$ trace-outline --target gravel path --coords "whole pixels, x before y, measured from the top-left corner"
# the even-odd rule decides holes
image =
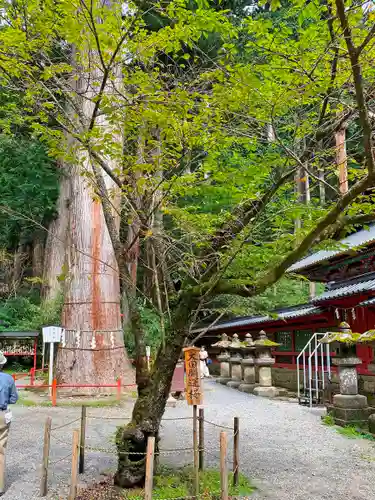
[[[375,500],[375,444],[365,440],[350,440],[340,435],[332,428],[323,426],[320,422],[320,411],[308,409],[289,402],[268,400],[244,394],[208,381],[205,389],[205,419],[226,426],[231,426],[234,415],[240,417],[241,470],[253,479],[258,489],[251,499],[288,500]],[[53,417],[53,428],[79,417],[80,408],[41,408],[16,406],[13,411],[15,420],[12,426],[7,457],[8,489],[3,500],[33,500],[38,498],[39,480],[39,466],[41,457],[44,419],[48,415]],[[183,402],[178,402],[177,407],[167,409],[162,427],[161,449],[191,447],[191,422],[187,420],[172,421],[167,419],[191,417],[191,409]],[[87,443],[94,447],[113,448],[113,435],[121,420],[90,418],[87,433]],[[68,483],[70,463],[68,458],[50,467],[49,487],[49,498],[65,498],[66,487]],[[89,482],[102,473],[108,473],[115,468],[115,455],[89,451],[86,456],[87,471],[84,476],[85,482]],[[52,433],[56,436],[51,440],[51,463],[70,453],[72,429],[77,426],[77,422]],[[218,463],[220,429],[207,423],[205,427],[206,465],[213,465]],[[130,415],[131,403],[124,408],[89,408],[88,413],[91,417],[122,418]],[[165,455],[164,461],[175,465],[191,463],[193,454],[189,451],[178,455]]]

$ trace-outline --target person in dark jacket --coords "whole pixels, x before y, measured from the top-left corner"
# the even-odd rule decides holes
[[[5,487],[5,454],[9,433],[10,426],[12,419],[12,415],[8,405],[17,403],[18,396],[14,380],[11,375],[4,373],[3,370],[7,360],[3,353],[0,350],[0,496],[4,495]]]

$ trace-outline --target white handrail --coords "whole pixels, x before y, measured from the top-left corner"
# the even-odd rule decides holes
[[[326,355],[324,355],[324,343],[319,342],[319,338],[326,336],[326,333],[315,332],[297,357],[297,388],[298,398],[300,401],[301,395],[300,372],[300,359],[302,355],[303,369],[303,389],[306,397],[308,396],[309,406],[312,407],[313,399],[313,391],[317,402],[319,398],[319,371],[321,371],[322,379],[321,378],[322,389],[325,390],[325,373],[328,373],[328,377],[331,378],[331,366],[329,344],[326,344]],[[308,374],[308,395],[306,393],[307,383],[306,371]],[[313,373],[312,360],[314,356],[314,377],[313,379]],[[307,369],[306,368],[306,358],[307,352],[308,350]],[[319,363],[319,352],[320,354],[320,366]]]

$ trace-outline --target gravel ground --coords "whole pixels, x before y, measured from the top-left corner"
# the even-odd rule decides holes
[[[205,389],[205,419],[224,426],[232,426],[233,415],[240,417],[240,446],[241,470],[255,481],[258,491],[250,498],[276,500],[375,500],[375,444],[365,440],[350,440],[340,435],[332,428],[323,426],[320,422],[321,411],[301,407],[294,403],[268,400],[239,392],[208,381]],[[45,408],[16,406],[13,411],[15,419],[12,425],[7,456],[7,490],[3,500],[33,500],[39,498],[39,468],[41,459],[44,421],[46,416],[51,415],[54,428],[79,417],[80,408]],[[88,416],[105,418],[90,418],[87,430],[87,444],[94,447],[113,448],[113,435],[121,420],[107,420],[110,416],[119,419],[130,415],[131,403],[123,408],[88,408]],[[187,420],[172,421],[167,419],[190,417],[191,409],[183,402],[178,402],[176,408],[168,408],[162,425],[161,448],[166,449],[191,447],[191,422]],[[86,471],[83,480],[87,483],[115,469],[115,456],[89,450],[86,455]],[[50,467],[49,486],[49,499],[66,498],[66,489],[69,479],[70,462],[67,458]],[[70,453],[72,431],[79,421],[54,432],[51,442],[51,463]],[[220,429],[207,423],[205,427],[206,465],[218,464]],[[177,455],[165,455],[163,461],[175,465],[192,463],[192,453],[188,451]],[[230,430],[228,431],[229,451],[232,443]]]

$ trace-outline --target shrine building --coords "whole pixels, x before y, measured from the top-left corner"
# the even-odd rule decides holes
[[[362,333],[375,327],[375,224],[341,240],[336,249],[319,251],[295,263],[287,272],[304,276],[313,282],[324,283],[325,291],[311,299],[309,303],[275,310],[268,315],[241,317],[215,324],[207,332],[201,342],[208,346],[216,341],[219,334],[226,333],[231,336],[236,332],[242,339],[248,331],[256,338],[260,330],[264,329],[269,338],[281,344],[274,352],[276,363],[272,373],[275,385],[295,390],[297,383],[297,357],[309,342],[315,332],[335,331],[341,321],[347,321],[354,332]],[[357,368],[360,375],[360,386],[364,392],[375,393],[375,371],[372,371],[373,349],[367,346],[357,346],[357,354],[363,363]]]

